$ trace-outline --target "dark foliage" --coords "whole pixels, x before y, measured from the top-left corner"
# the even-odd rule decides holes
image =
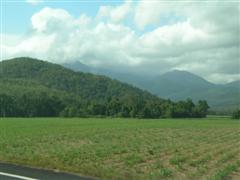
[[[240,109],[236,110],[232,113],[232,119],[240,119]]]

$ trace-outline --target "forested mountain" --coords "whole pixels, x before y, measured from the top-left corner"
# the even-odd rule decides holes
[[[156,97],[147,92],[134,87],[116,80],[113,80],[104,76],[101,76],[88,73],[78,72],[74,72],[59,65],[46,62],[39,60],[27,58],[17,58],[12,60],[4,61],[1,64],[2,71],[0,73],[2,77],[10,79],[18,79],[27,81],[31,81],[52,89],[63,91],[77,95],[81,97],[85,100],[93,99],[100,102],[105,102],[108,98],[113,96],[118,98],[122,98],[126,95],[135,96],[140,96],[144,99],[155,99]]]
[[[222,85],[214,84],[207,81],[201,77],[189,72],[176,70],[168,72],[164,74],[157,76],[152,77],[150,76],[145,76],[128,73],[114,72],[110,70],[104,69],[99,68],[99,69],[88,66],[88,70],[93,73],[98,74],[106,75],[110,77],[133,85],[140,88],[148,91],[156,95],[161,98],[170,99],[174,101],[185,100],[190,97],[195,103],[199,100],[204,99],[208,100],[208,102],[212,110],[232,110],[240,106],[240,101],[239,103],[240,95],[240,81],[237,81],[230,83]],[[75,66],[75,71],[81,70],[80,66]],[[67,66],[71,69],[70,65]]]
[[[168,98],[172,100],[177,101],[189,98],[196,102],[200,99],[206,99],[213,110],[231,110],[237,108],[240,104],[239,105],[240,94],[240,90],[239,81],[238,81],[223,85],[219,85],[211,83],[200,77],[191,73],[184,71],[172,71],[155,78],[151,82],[152,85],[147,88],[152,93],[164,98]]]
[[[211,83],[191,73],[184,71],[180,71],[176,70],[174,71],[168,72],[162,75],[158,76],[151,80],[151,84],[152,84],[149,88],[151,92],[160,96],[171,98],[176,101],[176,98],[174,97],[178,97],[180,93],[182,94],[186,93],[186,94],[185,98],[189,97],[189,92],[193,92],[193,93],[206,90],[206,89],[214,87],[214,84]],[[180,100],[182,96],[183,95],[181,95]]]
[[[197,105],[194,105],[191,100],[183,101],[176,103],[166,100],[161,99],[156,96],[127,84],[102,76],[90,74],[91,73],[76,72],[58,65],[36,59],[26,58],[14,58],[16,59],[7,60],[0,62],[0,116],[83,116],[98,115],[109,116],[132,117],[148,118],[171,117],[205,117],[208,107],[206,101],[199,101]]]

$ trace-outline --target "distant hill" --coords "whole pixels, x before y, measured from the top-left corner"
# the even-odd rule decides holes
[[[189,97],[189,92],[194,93],[199,91],[203,91],[206,89],[214,87],[215,85],[207,81],[200,77],[188,72],[175,70],[175,71],[168,72],[162,75],[156,77],[151,80],[151,86],[148,87],[151,92],[160,96],[173,99],[174,100],[181,99],[183,98],[181,97],[187,98]],[[179,95],[180,92],[183,95]],[[187,95],[184,97],[184,93],[185,94]]]
[[[213,110],[232,110],[240,106],[240,81],[233,82],[223,85],[214,84],[208,81],[201,77],[189,72],[176,70],[168,72],[164,74],[158,76],[152,77],[133,74],[129,73],[113,72],[110,70],[104,69],[106,70],[100,69],[100,70],[89,67],[92,73],[107,75],[108,76],[135,86],[148,91],[158,96],[166,99],[170,99],[174,101],[183,100],[190,98],[195,102],[201,99],[206,99]],[[81,71],[80,67],[78,71]]]
[[[97,75],[103,75],[120,81],[132,85],[140,87],[139,85],[147,84],[146,83],[149,79],[149,77],[145,75],[135,74],[127,72],[117,71],[112,70],[112,69],[96,67],[89,66],[77,61],[74,61],[70,63],[66,63],[60,64],[63,66],[74,71],[79,72],[86,72],[91,73]]]
[[[104,76],[94,75],[89,73],[75,72],[62,66],[39,60],[30,58],[14,58],[16,59],[7,60],[0,62],[0,116],[68,116],[66,117],[79,116],[99,115],[108,116],[131,117],[154,118],[164,116],[164,112],[161,106],[170,106],[174,103],[163,100],[147,92],[116,80],[113,80]],[[148,111],[153,106],[155,107],[159,106],[158,114],[154,114]]]
[[[226,87],[239,88],[240,90],[240,80],[236,81],[223,85]]]
[[[67,69],[59,65],[40,60],[28,58],[16,58],[14,59],[8,60],[0,62],[1,67],[0,76],[2,79],[19,80],[32,83],[56,90],[63,91],[77,95],[85,99],[86,100],[95,98],[93,99],[100,101],[106,101],[109,97],[114,96],[120,98],[126,95],[132,95],[141,96],[144,98],[156,98],[155,96],[127,84],[119,82],[120,81],[110,79],[110,78],[103,76],[80,72],[75,72],[69,69]]]
[[[148,86],[148,90],[153,93],[164,98],[168,98],[172,100],[176,101],[184,99],[189,98],[193,99],[193,101],[198,101],[199,99],[203,99],[207,100],[212,109],[219,110],[235,109],[239,106],[240,100],[240,90],[239,81],[238,81],[223,85],[218,85],[211,83],[200,77],[191,73],[184,71],[172,71],[155,78],[151,82],[152,86]]]

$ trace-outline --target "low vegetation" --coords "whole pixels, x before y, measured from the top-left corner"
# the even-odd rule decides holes
[[[186,179],[207,179],[212,180],[235,179],[239,179],[240,167],[239,159],[240,155],[240,122],[225,118],[212,117],[205,119],[166,119],[160,120],[144,119],[105,119],[87,118],[83,119],[73,118],[3,118],[0,121],[0,161],[50,169],[54,169],[77,173],[84,175],[98,177],[102,179],[154,179]]]
[[[232,119],[240,119],[240,109],[236,110],[232,113]]]

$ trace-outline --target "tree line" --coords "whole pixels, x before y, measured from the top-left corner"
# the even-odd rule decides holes
[[[232,119],[240,119],[240,109],[237,109],[233,111],[232,115]]]
[[[56,117],[60,116],[65,117],[78,117],[101,116],[121,117],[142,118],[182,118],[189,117],[193,118],[198,117],[206,117],[207,111],[209,107],[206,101],[200,101],[196,104],[193,103],[192,100],[188,99],[185,101],[173,102],[169,100],[161,102],[150,100],[146,101],[140,97],[128,97],[128,99],[120,99],[116,97],[109,97],[106,102],[99,102],[94,100],[90,101],[83,101],[75,100],[71,99],[67,101],[67,100],[61,97],[54,95],[50,95],[46,93],[30,94],[24,94],[17,96],[13,96],[8,94],[0,93],[0,116],[3,117]]]

